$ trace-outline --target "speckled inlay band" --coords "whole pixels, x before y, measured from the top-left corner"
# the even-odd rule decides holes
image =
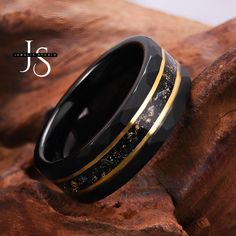
[[[172,92],[175,82],[177,74],[177,70],[178,66],[174,59],[166,52],[164,52],[163,56],[165,60],[164,70],[158,85],[153,95],[147,104],[145,108],[136,120],[130,127],[127,131],[113,147],[104,155],[96,162],[91,166],[78,175],[57,181],[57,185],[65,191],[73,194],[74,193],[78,194],[83,192],[90,188],[94,187],[104,180],[106,176],[111,175],[115,168],[118,172],[119,167],[129,156],[133,151],[147,135],[150,130],[162,111],[168,100]],[[144,143],[150,138],[149,136]]]

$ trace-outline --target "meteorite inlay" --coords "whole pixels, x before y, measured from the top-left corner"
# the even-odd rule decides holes
[[[140,147],[145,144],[157,128],[157,121],[166,105],[173,91],[178,76],[180,72],[177,64],[173,58],[168,53],[163,51],[164,70],[162,74],[155,90],[148,102],[145,103],[145,107],[134,122],[129,126],[124,135],[123,134],[110,150],[103,155],[93,160],[93,163],[83,170],[74,175],[68,177],[64,179],[57,181],[59,186],[66,192],[75,193],[79,194],[95,187],[118,171],[121,166],[124,165],[138,152]]]

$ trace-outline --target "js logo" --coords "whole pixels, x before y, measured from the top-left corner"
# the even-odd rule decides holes
[[[33,40],[25,40],[25,41],[27,44],[27,52],[23,52],[13,53],[13,56],[16,57],[25,57],[27,58],[27,62],[26,69],[24,70],[19,71],[22,73],[28,72],[31,67],[31,58],[33,57],[37,57],[41,62],[45,64],[46,70],[47,71],[43,74],[40,74],[36,72],[36,68],[37,64],[36,62],[33,66],[33,72],[36,76],[41,77],[45,77],[49,75],[51,71],[51,67],[49,63],[44,57],[56,57],[57,55],[57,53],[49,53],[47,47],[39,47],[34,54],[31,51],[31,42],[32,44]],[[43,51],[45,52],[42,52]]]

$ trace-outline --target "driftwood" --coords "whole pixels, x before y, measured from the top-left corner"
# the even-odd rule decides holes
[[[0,33],[0,68],[1,72],[0,89],[1,96],[0,129],[0,235],[154,235],[236,235],[236,188],[235,184],[236,172],[236,70],[236,19],[211,29],[205,25],[144,8],[122,1],[68,1],[31,1],[31,9],[26,1],[15,0],[11,3],[1,0]],[[158,42],[189,69],[192,80],[191,96],[184,116],[155,157],[128,183],[109,197],[92,204],[81,204],[62,193],[35,171],[32,162],[34,144],[45,118],[45,114],[52,108],[60,97],[81,72],[100,54],[124,38],[136,34],[148,35]],[[35,48],[46,46],[52,51],[56,51],[59,56],[51,60],[52,71],[49,79],[38,79],[31,72],[23,74],[18,72],[25,66],[25,59],[14,58],[10,55],[15,51],[25,51],[25,39],[33,39]]]

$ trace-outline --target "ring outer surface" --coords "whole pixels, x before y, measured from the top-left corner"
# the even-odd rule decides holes
[[[106,148],[107,143],[103,142],[108,139],[111,143],[123,129],[128,125],[130,121],[142,104],[154,83],[161,66],[162,61],[163,51],[153,40],[143,36],[135,36],[123,41],[105,53],[87,69],[71,87],[66,93],[56,106],[51,116],[45,126],[36,145],[34,159],[36,168],[44,175],[56,183],[61,179],[68,177],[91,162],[100,153]],[[49,122],[61,106],[66,100],[70,93],[74,92],[79,86],[81,79],[86,79],[86,74],[105,57],[115,50],[132,43],[136,43],[142,45],[144,52],[144,57],[142,66],[138,76],[131,90],[116,112],[104,127],[85,146],[69,157],[53,162],[47,160],[41,153],[43,146],[41,142],[42,137]],[[181,81],[175,98],[168,110],[168,114],[163,120],[161,125],[145,143],[133,159],[128,162],[124,167],[107,180],[90,191],[86,191],[82,193],[76,193],[70,192],[82,201],[87,202],[98,200],[110,194],[123,185],[139,171],[155,154],[169,135],[174,126],[178,121],[184,111],[190,88],[190,80],[186,71],[183,66],[179,66]],[[63,188],[60,183],[59,186]]]

